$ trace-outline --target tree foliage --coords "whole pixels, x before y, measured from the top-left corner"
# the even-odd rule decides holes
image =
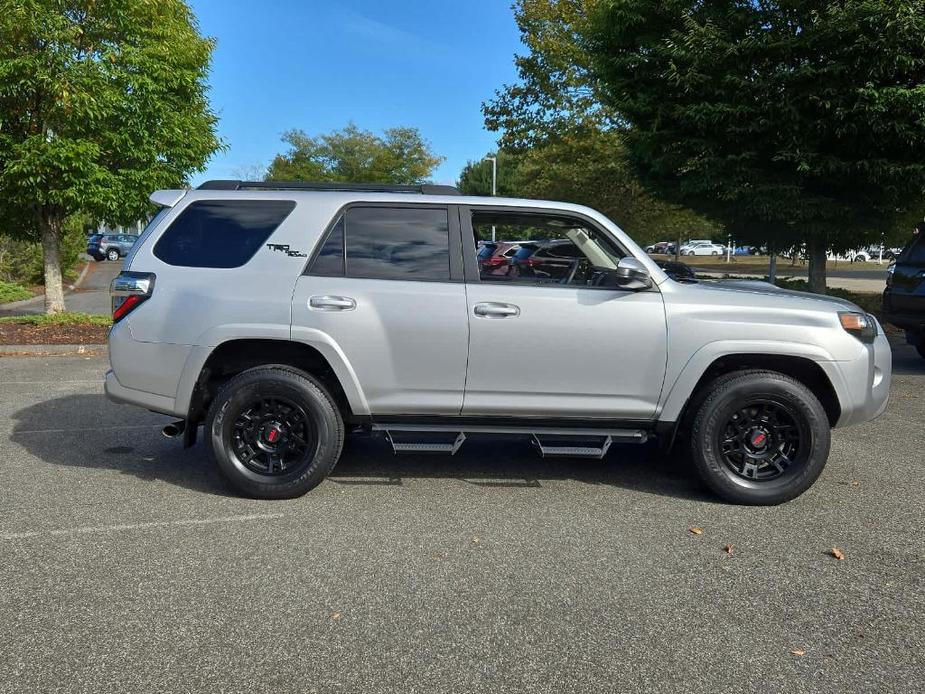
[[[738,239],[775,240],[779,247],[804,242],[809,247],[811,287],[823,289],[826,248],[844,249],[877,238],[894,224],[897,216],[922,205],[925,176],[925,5],[915,0],[844,0],[840,2],[725,0],[602,0],[590,11],[582,36],[604,103],[625,120],[624,141],[631,161],[647,183],[667,198],[721,219]]]
[[[637,242],[644,245],[658,240],[680,236],[710,236],[718,231],[716,225],[684,208],[660,202],[646,192],[627,165],[618,132],[592,129],[582,134],[560,138],[513,153],[502,151],[498,155],[498,195],[553,200],[585,205],[600,211],[615,221]],[[491,190],[491,162],[470,162],[460,176],[459,187],[464,194],[489,195]]]
[[[487,128],[500,132],[501,155],[507,154],[517,166],[516,189],[509,194],[544,199],[554,199],[588,205],[609,215],[640,243],[687,235],[710,236],[720,231],[718,225],[684,207],[659,201],[646,190],[628,161],[620,130],[622,123],[617,113],[601,100],[591,58],[583,44],[593,13],[603,0],[517,0],[514,13],[527,54],[514,57],[519,80],[496,91],[494,98],[482,106]],[[510,167],[499,160],[499,195],[502,189],[501,180]],[[472,173],[491,172],[487,164]],[[467,179],[468,166],[460,181]]]
[[[313,137],[300,130],[289,130],[282,138],[289,146],[289,151],[276,156],[270,166],[267,175],[267,180],[302,180],[344,182],[364,182],[410,184],[426,182],[443,159],[432,152],[429,144],[415,127],[399,127],[387,129],[381,137],[350,123],[344,129]]]
[[[0,224],[5,231],[41,239],[45,256],[46,305],[49,310],[63,310],[57,242],[67,217],[81,211],[103,221],[121,223],[142,218],[148,211],[147,197],[153,189],[182,186],[190,173],[200,169],[220,144],[215,134],[216,117],[208,107],[206,81],[213,41],[201,37],[191,11],[183,0],[125,2],[121,0],[18,0],[4,3],[0,17]]]

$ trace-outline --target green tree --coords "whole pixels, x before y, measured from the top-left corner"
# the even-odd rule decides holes
[[[515,197],[524,195],[520,174],[521,156],[504,150],[487,154],[486,157],[497,157],[496,172],[496,192],[499,197]],[[483,160],[467,162],[458,179],[457,186],[463,195],[488,196],[492,194],[492,162],[483,157]]]
[[[194,17],[184,1],[128,2],[121,0],[18,0],[3,2],[0,11],[0,229],[42,241],[47,312],[64,311],[59,242],[68,217],[81,212],[115,224],[139,219],[149,211],[147,197],[153,189],[182,186],[190,173],[201,169],[220,143],[215,134],[216,119],[206,100],[206,80],[213,42],[200,36]]]
[[[425,182],[444,159],[432,153],[428,143],[416,128],[400,127],[386,129],[382,138],[351,123],[343,129],[315,137],[310,136],[300,130],[292,130],[285,133],[282,140],[289,145],[289,151],[276,155],[269,168],[266,180],[303,180],[341,182],[361,182],[411,184]]]
[[[630,158],[647,183],[667,198],[721,219],[737,238],[772,241],[778,248],[806,242],[812,291],[825,291],[825,252],[877,240],[906,212],[922,206],[925,168],[925,6],[918,0],[843,0],[839,2],[726,0],[599,0],[580,29],[604,104],[625,119],[624,140]]]
[[[516,155],[518,170],[516,195],[586,204],[610,216],[639,243],[696,235],[709,236],[719,232],[719,225],[681,206],[663,202],[645,189],[629,162],[620,129],[624,122],[599,96],[590,55],[581,43],[588,32],[591,13],[603,0],[519,0],[515,5],[515,17],[528,53],[515,58],[519,81],[497,91],[493,99],[482,105],[487,128],[500,132],[501,151]],[[499,162],[499,189],[502,169]]]

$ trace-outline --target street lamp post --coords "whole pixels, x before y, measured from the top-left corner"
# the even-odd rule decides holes
[[[491,195],[496,197],[497,171],[497,156],[488,156],[484,159],[492,162],[492,186]],[[492,225],[492,242],[496,242],[496,229],[495,225]]]

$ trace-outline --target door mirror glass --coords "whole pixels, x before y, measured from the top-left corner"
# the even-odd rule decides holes
[[[617,285],[625,289],[632,290],[638,290],[650,288],[652,284],[651,276],[648,270],[641,261],[633,257],[624,257],[619,262],[614,274],[615,280]]]

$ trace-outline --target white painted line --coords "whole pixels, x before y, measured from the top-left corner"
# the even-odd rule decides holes
[[[43,434],[52,433],[57,434],[74,432],[95,431],[99,432],[104,431],[129,430],[142,429],[159,429],[164,427],[160,424],[151,424],[147,425],[128,425],[108,426],[86,427],[80,427],[57,429],[19,430],[14,430],[14,435],[27,434]]]
[[[46,536],[52,537],[61,536],[142,530],[154,528],[169,527],[197,526],[214,524],[259,521],[283,518],[287,514],[279,513],[273,514],[254,514],[201,519],[192,519],[168,521],[159,521],[142,523],[101,526],[88,526],[73,528],[13,533],[7,533],[0,535],[0,540],[12,540],[27,539]]]
[[[0,381],[0,385],[42,385],[68,383],[81,384],[90,383],[103,385],[105,381],[97,379],[92,380],[64,380],[42,381]]]

